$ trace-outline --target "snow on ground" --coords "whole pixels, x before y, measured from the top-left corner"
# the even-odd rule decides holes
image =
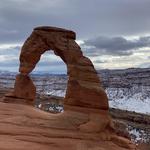
[[[109,104],[111,108],[116,108],[124,110],[133,111],[140,113],[146,114],[150,114],[150,100],[148,96],[146,99],[142,100],[140,99],[140,95],[136,94],[135,94],[133,95],[131,96],[133,97],[127,97],[125,96],[117,98],[119,97],[117,97],[109,100]],[[53,95],[63,97],[65,96],[65,90],[52,90],[45,93],[47,95]],[[108,96],[109,98],[109,93]],[[106,92],[108,92],[107,90]]]
[[[117,99],[109,101],[109,104],[111,108],[116,108],[124,110],[133,111],[140,113],[149,114],[150,114],[150,99],[148,99],[148,98],[143,101],[139,100],[136,99],[132,97],[127,99],[126,97],[125,97],[121,99]]]
[[[145,130],[139,129],[129,126],[128,125],[127,129],[131,138],[132,141],[136,143],[144,143],[149,142],[149,137],[148,139],[149,134],[147,134]]]
[[[139,113],[150,114],[150,91],[149,87],[139,86],[141,87],[134,86],[131,88],[107,88],[106,91],[107,94],[109,99],[109,103],[110,107],[115,108],[121,109],[123,110],[134,111]]]
[[[52,91],[48,91],[44,94],[49,95],[53,95],[61,97],[64,97],[65,95],[65,90],[50,90]]]
[[[132,79],[132,80],[131,84],[127,83],[128,87],[122,85],[118,87],[119,86],[117,86],[120,81],[115,81],[115,79],[112,80],[111,84],[107,83],[106,90],[109,100],[109,106],[113,108],[117,108],[130,111],[134,111],[140,113],[149,114],[150,116],[150,89],[148,77],[144,78],[143,76],[142,79],[140,74],[139,76],[141,78],[136,78]],[[58,96],[63,97],[65,96],[67,81],[67,77],[65,76],[59,76],[55,75],[57,76],[40,76],[34,77],[33,81],[34,81],[37,88],[37,92],[43,91],[46,95],[54,95]],[[1,87],[3,87],[12,88],[14,85],[15,75],[8,74],[7,76],[5,75],[0,75],[0,81]],[[135,84],[133,79],[137,79],[135,81],[138,83],[143,83],[141,84]],[[107,76],[103,76],[106,77],[107,80]],[[120,75],[117,76],[120,77]]]

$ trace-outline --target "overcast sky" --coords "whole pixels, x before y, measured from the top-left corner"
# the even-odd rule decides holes
[[[34,27],[43,25],[54,26],[70,29],[76,32],[77,36],[77,41],[83,50],[85,55],[91,59],[97,69],[114,69],[119,68],[142,67],[150,67],[150,16],[149,18],[150,10],[150,0],[0,0],[0,70],[18,71],[18,59],[21,47],[23,43],[30,34]],[[61,59],[49,52],[44,54],[36,70],[37,71],[48,71],[54,73],[63,73],[67,70]]]

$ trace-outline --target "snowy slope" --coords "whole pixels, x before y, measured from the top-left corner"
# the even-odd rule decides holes
[[[125,110],[134,111],[136,112],[150,114],[150,68],[138,69],[132,68],[134,69],[116,70],[102,70],[98,71],[100,76],[102,77],[102,82],[103,86],[105,89],[109,99],[109,103],[110,107],[115,108],[117,108]]]
[[[133,111],[141,113],[150,114],[150,89],[147,85],[146,87],[142,86],[140,87],[133,87],[132,89],[122,88],[106,88],[106,92],[109,98],[109,103],[110,107],[115,108],[123,109],[124,110]],[[135,89],[138,88],[138,90]]]
[[[136,69],[114,70],[102,70],[98,71],[100,77],[102,82],[102,84],[107,94],[109,99],[109,103],[110,107],[142,113],[150,114],[150,68],[146,68],[148,69]],[[41,74],[37,74],[39,73],[32,75],[33,80],[37,88],[37,92],[40,93],[48,95],[53,95],[65,97],[65,94],[67,83],[67,76],[65,75],[61,75]],[[15,74],[7,72],[3,72],[1,73],[0,74],[0,86],[3,87],[8,88],[12,88],[14,84]]]

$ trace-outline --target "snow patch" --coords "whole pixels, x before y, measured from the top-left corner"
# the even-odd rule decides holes
[[[149,142],[149,137],[148,139],[149,134],[147,134],[145,130],[140,129],[129,126],[128,125],[127,129],[130,135],[132,141],[138,144],[139,143],[145,143]]]
[[[106,91],[107,94],[109,99],[109,104],[111,108],[113,108],[125,110],[137,112],[139,113],[150,114],[150,103],[149,88],[144,87],[140,87],[144,90],[142,91],[141,89],[139,93],[139,91],[135,90],[135,87],[131,88],[133,89],[121,88],[107,88]]]

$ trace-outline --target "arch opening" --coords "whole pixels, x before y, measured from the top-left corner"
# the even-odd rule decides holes
[[[59,56],[56,56],[52,50],[49,50],[42,54],[40,60],[36,65],[35,69],[32,71],[31,75],[33,82],[36,87],[36,94],[35,107],[36,107],[45,111],[48,111],[54,113],[58,113],[63,112],[63,100],[65,96],[66,92],[67,82],[67,69],[65,64]]]

